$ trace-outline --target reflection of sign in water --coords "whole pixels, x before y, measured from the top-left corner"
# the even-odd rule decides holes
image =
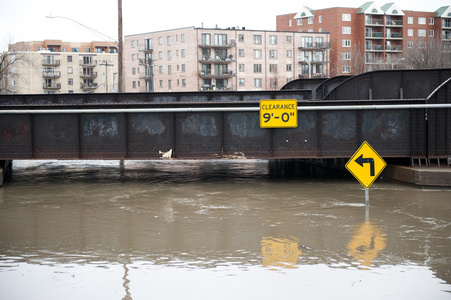
[[[274,266],[286,268],[296,268],[299,260],[299,256],[302,254],[299,248],[299,240],[293,237],[285,238],[263,237],[261,243],[261,250],[263,258],[263,266],[266,267]]]
[[[365,266],[369,267],[371,263],[378,255],[378,253],[386,248],[386,240],[381,229],[374,225],[370,222],[364,222],[356,229],[354,233],[352,238],[347,245],[348,253],[352,255],[358,262]]]

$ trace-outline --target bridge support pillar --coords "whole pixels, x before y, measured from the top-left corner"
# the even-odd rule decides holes
[[[0,188],[3,184],[5,179],[11,171],[12,167],[12,161],[10,160],[1,160],[0,163]]]

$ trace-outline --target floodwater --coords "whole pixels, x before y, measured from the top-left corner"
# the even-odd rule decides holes
[[[300,176],[274,176],[271,165],[262,160],[192,161],[127,161],[122,165],[117,161],[15,161],[11,178],[0,189],[0,299],[324,299],[451,299],[451,189],[427,189],[381,180],[376,181],[370,189],[370,207],[366,208],[363,188],[352,176],[345,174],[331,176],[329,171],[314,172],[307,167]]]

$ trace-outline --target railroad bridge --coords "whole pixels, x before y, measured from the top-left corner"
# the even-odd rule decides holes
[[[7,161],[21,159],[160,159],[162,153],[172,149],[172,159],[207,159],[243,155],[247,158],[278,159],[299,158],[349,158],[363,141],[368,141],[383,158],[438,159],[448,159],[451,155],[451,69],[433,69],[429,70],[399,70],[370,72],[355,76],[341,76],[328,79],[306,79],[291,81],[280,90],[266,91],[226,91],[170,93],[82,94],[24,95],[0,95],[0,160],[4,165]],[[259,115],[259,102],[263,99],[298,99],[298,128],[260,128]]]

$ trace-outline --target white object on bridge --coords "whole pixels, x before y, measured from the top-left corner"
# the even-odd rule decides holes
[[[172,156],[172,149],[170,149],[170,150],[166,152],[162,152],[160,149],[159,154],[162,155],[162,157],[160,158],[166,159],[170,159]]]

